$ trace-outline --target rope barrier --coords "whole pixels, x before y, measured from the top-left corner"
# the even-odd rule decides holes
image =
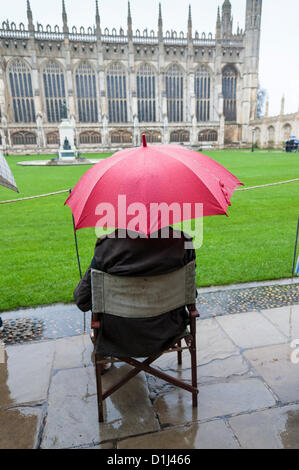
[[[239,188],[235,191],[243,191],[255,189],[263,188],[267,187],[280,185],[290,183],[299,181],[299,178],[295,178],[297,179],[288,180],[280,182],[273,183],[262,185],[245,188]]]
[[[12,200],[0,201],[0,204],[14,203],[16,202],[35,199],[45,197],[66,193],[69,193],[69,188],[68,190],[64,190],[45,194],[28,197],[13,199]],[[264,185],[255,186],[251,187],[239,188],[235,191],[246,191],[256,189],[264,188],[274,186],[291,183],[299,181],[299,178],[295,178],[297,179],[288,180],[280,182],[266,184]]]
[[[30,200],[38,198],[46,197],[59,194],[68,193],[69,193],[69,190],[61,190],[63,191],[58,191],[56,192],[39,195],[28,197],[21,198],[17,198],[12,200],[0,201],[0,204],[12,203],[21,201]]]

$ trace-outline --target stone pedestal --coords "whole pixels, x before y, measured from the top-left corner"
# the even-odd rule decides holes
[[[59,155],[59,159],[75,159],[77,156],[77,150],[75,146],[75,129],[74,122],[70,119],[63,119],[59,126],[60,144]]]

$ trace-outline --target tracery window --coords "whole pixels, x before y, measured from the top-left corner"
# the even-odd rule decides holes
[[[87,131],[86,132],[82,132],[80,135],[80,144],[90,144],[88,145],[95,144],[99,144],[102,142],[101,135],[99,132]]]
[[[57,132],[52,132],[47,134],[47,144],[50,145],[59,145],[59,133]]]
[[[141,136],[143,134],[147,135],[146,136],[146,139],[147,143],[161,143],[162,141],[162,137],[160,132],[156,131],[145,131],[147,132],[142,132]]]
[[[292,132],[292,128],[290,124],[286,124],[283,128],[284,140],[288,140],[291,136]]]
[[[116,131],[111,133],[111,143],[123,144],[127,144],[132,143],[133,139],[133,135],[126,131]]]
[[[108,107],[109,121],[114,123],[123,122],[127,122],[128,119],[127,104],[126,73],[122,65],[117,63],[111,65],[108,70],[106,75],[107,83]]]
[[[198,141],[201,142],[210,142],[217,141],[218,137],[217,131],[213,130],[204,130],[198,133]]]
[[[140,122],[156,122],[156,78],[154,70],[148,65],[142,65],[138,70],[136,79],[137,81],[137,94],[138,114],[138,118]]]
[[[178,131],[173,131],[170,136],[170,142],[175,142],[180,143],[189,142],[190,140],[190,135],[188,131],[180,130]]]
[[[268,142],[273,142],[274,144],[275,140],[275,128],[272,126],[271,125],[268,129]]]
[[[30,68],[22,60],[14,60],[10,65],[8,70],[11,93],[14,117],[14,121],[17,123],[22,122],[36,122],[35,106],[34,103],[32,81]]]
[[[36,134],[29,132],[17,132],[13,134],[12,135],[12,141],[13,145],[36,145]]]
[[[166,76],[166,88],[167,108],[168,122],[183,122],[183,106],[184,82],[183,73],[180,67],[176,65],[172,65],[167,71]]]
[[[232,66],[229,65],[224,68],[222,78],[222,90],[224,102],[224,110],[223,108],[224,116],[226,121],[235,122],[236,120],[236,103],[237,81],[237,74],[235,70]]]
[[[77,97],[77,101],[79,122],[98,122],[98,111],[97,98],[96,75],[92,68],[87,62],[83,62],[77,67],[75,75]]]
[[[210,121],[210,109],[211,87],[211,79],[209,71],[206,67],[201,67],[195,71],[195,86],[196,108],[196,113],[197,121]]]
[[[43,80],[45,97],[46,105],[46,110],[48,122],[61,122],[61,107],[66,96],[65,89],[65,84],[63,71],[59,65],[55,62],[51,61],[46,66],[43,72]]]

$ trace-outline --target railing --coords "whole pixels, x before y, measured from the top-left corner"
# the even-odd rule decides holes
[[[90,30],[86,32],[82,27],[78,33],[75,27],[67,36],[70,41],[95,42],[97,39],[95,32]],[[35,39],[42,40],[63,40],[65,36],[64,32],[56,31],[44,31],[41,25],[39,25],[39,30],[35,30],[33,34]],[[0,29],[0,38],[7,38],[26,39],[30,38],[30,32],[22,29],[18,29],[4,28],[2,24],[2,29]],[[128,35],[111,33],[106,29],[104,33],[101,37],[102,42],[108,43],[123,44],[128,43]],[[177,38],[176,34],[167,32],[167,36],[163,38],[163,43],[166,45],[173,45],[184,46],[188,44],[188,39],[179,35]],[[149,35],[142,34],[135,34],[132,39],[134,44],[158,44],[158,37],[154,36],[152,31]],[[206,37],[204,33],[200,38],[197,32],[192,40],[194,46],[215,46],[216,42],[211,33]],[[225,47],[243,47],[243,35],[237,35],[229,38],[222,39],[221,44]]]
[[[53,32],[36,32],[35,31],[34,36],[36,39],[49,40],[62,40],[64,39],[64,35],[63,33]]]
[[[5,38],[27,39],[30,37],[30,33],[28,31],[14,30],[6,30],[0,29],[0,37]]]

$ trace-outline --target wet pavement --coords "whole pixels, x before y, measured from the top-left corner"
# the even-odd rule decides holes
[[[211,307],[212,295],[208,301],[211,308],[197,323],[197,344],[199,399],[198,409],[192,409],[191,395],[143,372],[139,374],[105,401],[105,423],[99,424],[97,420],[96,384],[93,361],[92,345],[89,334],[84,334],[84,321],[80,312],[74,318],[75,306],[44,307],[38,316],[36,310],[2,314],[4,320],[16,315],[44,321],[43,339],[16,344],[6,344],[5,351],[0,352],[0,449],[11,448],[170,449],[284,448],[289,449],[299,448],[299,357],[294,340],[299,340],[299,300],[288,303],[298,295],[298,284],[289,289],[268,289],[269,304],[262,308],[260,292],[256,295],[258,308],[248,310],[254,300],[245,294],[247,309],[244,313],[238,305],[239,289],[225,290],[235,301],[235,308],[224,304],[218,313]],[[191,382],[190,358],[188,352],[184,352],[182,366],[178,366],[176,353],[166,354],[155,362],[155,366],[175,377]],[[104,391],[131,367],[118,362],[103,377]]]
[[[232,314],[250,312],[256,312],[267,309],[299,304],[299,284],[298,279],[294,280],[289,279],[282,284],[275,282],[269,285],[263,285],[268,283],[251,283],[246,286],[238,285],[234,287],[204,288],[198,290],[197,306],[202,319]],[[18,344],[33,341],[61,338],[90,332],[90,311],[83,315],[74,304],[57,304],[52,305],[0,313],[4,321],[5,330],[0,339],[7,344]]]

